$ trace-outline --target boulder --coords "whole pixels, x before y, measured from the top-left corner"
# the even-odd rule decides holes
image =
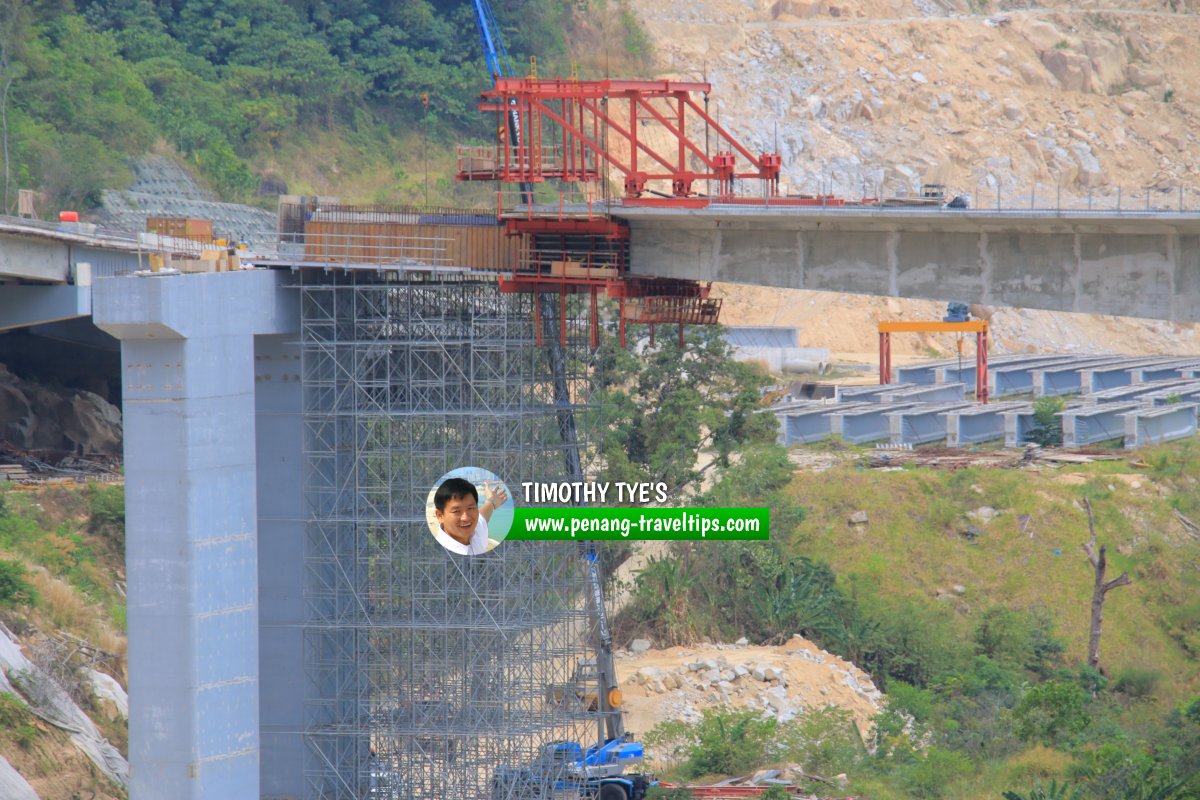
[[[860,510],[852,513],[848,519],[848,525],[855,526],[868,525],[869,519],[867,512]]]
[[[1057,79],[1063,90],[1087,93],[1094,92],[1097,84],[1091,62],[1086,55],[1063,50],[1054,49],[1042,53],[1042,62],[1052,75]]]
[[[636,639],[631,642],[629,649],[635,654],[640,654],[644,653],[652,648],[652,644],[649,640],[643,639]]]
[[[1096,81],[1095,91],[1107,95],[1112,89],[1126,82],[1127,52],[1123,44],[1104,38],[1096,38],[1084,42],[1084,50],[1090,60]]]
[[[1039,53],[1054,49],[1065,38],[1063,33],[1049,21],[1038,19],[1027,20],[1021,27],[1023,35]]]
[[[1126,66],[1125,75],[1127,82],[1134,87],[1145,89],[1163,84],[1165,77],[1163,71],[1156,67],[1144,64],[1133,63]]]

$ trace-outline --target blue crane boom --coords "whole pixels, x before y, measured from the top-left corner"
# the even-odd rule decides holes
[[[524,800],[528,797],[544,797],[548,790],[572,788],[596,800],[642,800],[647,789],[655,782],[652,776],[624,771],[642,761],[644,747],[625,733],[620,707],[621,698],[615,673],[612,642],[603,595],[603,580],[594,543],[589,542],[585,552],[591,589],[590,601],[597,620],[596,675],[588,679],[581,663],[576,678],[597,685],[595,709],[598,713],[598,743],[586,749],[574,742],[560,742],[548,746],[543,754],[544,767],[498,767],[493,777],[493,800]],[[488,0],[472,0],[480,39],[492,80],[512,75],[514,65],[499,35],[499,28]],[[573,415],[569,408],[561,413],[559,423],[567,449],[567,471],[573,480],[583,479]],[[556,400],[568,405],[570,394],[565,377],[565,356],[557,340],[552,338],[549,351]],[[520,160],[521,133],[520,116],[514,101],[507,115],[509,143]],[[545,318],[552,321],[558,312],[548,294],[540,294],[537,300]],[[522,182],[521,190],[525,203],[532,206],[532,184]],[[557,765],[556,769],[546,769],[549,764]]]
[[[485,0],[472,0],[475,12],[476,23],[488,68],[493,79],[501,77],[511,76],[513,71],[512,61],[499,35],[499,27],[489,3]]]

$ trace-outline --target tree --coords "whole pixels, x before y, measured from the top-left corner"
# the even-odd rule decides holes
[[[603,448],[606,481],[666,483],[672,500],[698,491],[710,472],[723,473],[751,445],[773,443],[778,425],[772,415],[760,412],[759,388],[767,378],[747,365],[732,360],[730,349],[718,330],[705,326],[679,347],[673,337],[664,337],[653,347],[646,348],[640,358],[607,340],[600,354],[596,378],[599,404],[605,409]]]
[[[9,213],[11,189],[11,166],[9,128],[9,99],[13,82],[24,75],[26,71],[24,64],[19,61],[17,51],[28,32],[28,11],[23,0],[0,0],[0,127],[2,131],[4,167],[4,200],[3,213]]]
[[[1105,581],[1106,565],[1106,545],[1102,545],[1096,550],[1097,535],[1095,529],[1093,511],[1089,500],[1085,497],[1083,501],[1088,517],[1090,540],[1083,545],[1094,571],[1094,585],[1091,605],[1088,653],[1088,665],[1103,673],[1099,656],[1103,606],[1107,593],[1113,589],[1130,584],[1131,580],[1126,572],[1111,581]]]

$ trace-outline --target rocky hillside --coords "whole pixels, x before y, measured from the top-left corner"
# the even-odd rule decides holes
[[[792,192],[830,191],[849,197],[915,194],[925,182],[946,184],[949,194],[969,194],[976,205],[1038,205],[1117,205],[1144,207],[1148,197],[1154,207],[1178,208],[1181,200],[1187,208],[1200,208],[1200,145],[1195,108],[1200,97],[1200,57],[1192,45],[1200,34],[1200,16],[1183,0],[1162,4],[1135,0],[1115,9],[1092,2],[1023,8],[1017,2],[984,0],[633,0],[640,19],[655,42],[663,75],[709,79],[720,120],[754,148],[782,152],[786,184]],[[944,303],[720,284],[725,324],[798,327],[802,346],[830,348],[836,361],[877,359],[876,321],[940,319]],[[992,322],[993,352],[1113,352],[1139,354],[1200,352],[1198,325],[1029,310],[973,308]],[[892,347],[899,358],[951,354],[957,350],[953,336],[898,336]]]
[[[985,204],[1028,205],[1031,191],[1040,206],[1076,200],[1093,193],[1112,205],[1117,187],[1124,187],[1123,203],[1145,205],[1144,187],[1155,187],[1150,199],[1155,206],[1178,207],[1178,185],[1200,188],[1200,142],[1196,135],[1200,77],[1194,43],[1200,35],[1200,18],[1186,0],[1134,0],[1119,7],[1053,2],[1031,9],[1015,2],[987,0],[635,0],[634,6],[657,46],[663,71],[692,78],[708,76],[722,121],[757,149],[780,149],[786,180],[794,190],[815,191],[823,186],[843,195],[915,193],[923,182],[942,183]],[[1183,200],[1193,208],[1200,206],[1200,196],[1192,189]]]

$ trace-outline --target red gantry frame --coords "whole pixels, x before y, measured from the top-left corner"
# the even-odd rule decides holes
[[[678,327],[679,345],[683,347],[683,324],[717,324],[722,300],[710,296],[711,284],[687,280],[628,275],[626,259],[630,229],[622,223],[608,219],[546,219],[536,218],[506,221],[506,233],[511,236],[522,236],[525,242],[511,275],[500,279],[501,292],[558,293],[561,306],[559,316],[561,341],[566,342],[566,299],[568,294],[588,294],[590,298],[590,343],[593,348],[599,345],[598,299],[601,293],[617,301],[620,344],[626,346],[626,324],[648,324],[652,345],[657,325],[673,324]],[[534,304],[537,345],[543,344],[539,305]]]
[[[892,382],[891,333],[916,333],[929,332],[974,333],[976,337],[976,400],[985,404],[989,403],[988,352],[988,338],[989,326],[986,320],[970,320],[961,322],[929,321],[882,321],[878,323],[880,351],[880,385],[886,385]]]
[[[498,78],[492,90],[482,93],[481,110],[495,112],[498,143],[490,147],[464,147],[459,150],[459,179],[528,183],[556,180],[571,182],[598,181],[611,170],[623,175],[624,204],[702,207],[714,201],[725,203],[761,203],[764,196],[787,205],[841,205],[845,200],[830,196],[778,198],[781,161],[779,153],[752,154],[707,112],[707,97],[712,85],[704,82]],[[753,196],[735,196],[735,180],[760,180],[762,191]],[[519,147],[508,144],[509,117],[515,114],[521,134]],[[651,144],[643,128],[654,125],[656,142],[668,141],[666,147]],[[699,186],[708,180],[716,184],[713,196],[701,195]],[[669,192],[650,189],[650,182],[660,182]]]

